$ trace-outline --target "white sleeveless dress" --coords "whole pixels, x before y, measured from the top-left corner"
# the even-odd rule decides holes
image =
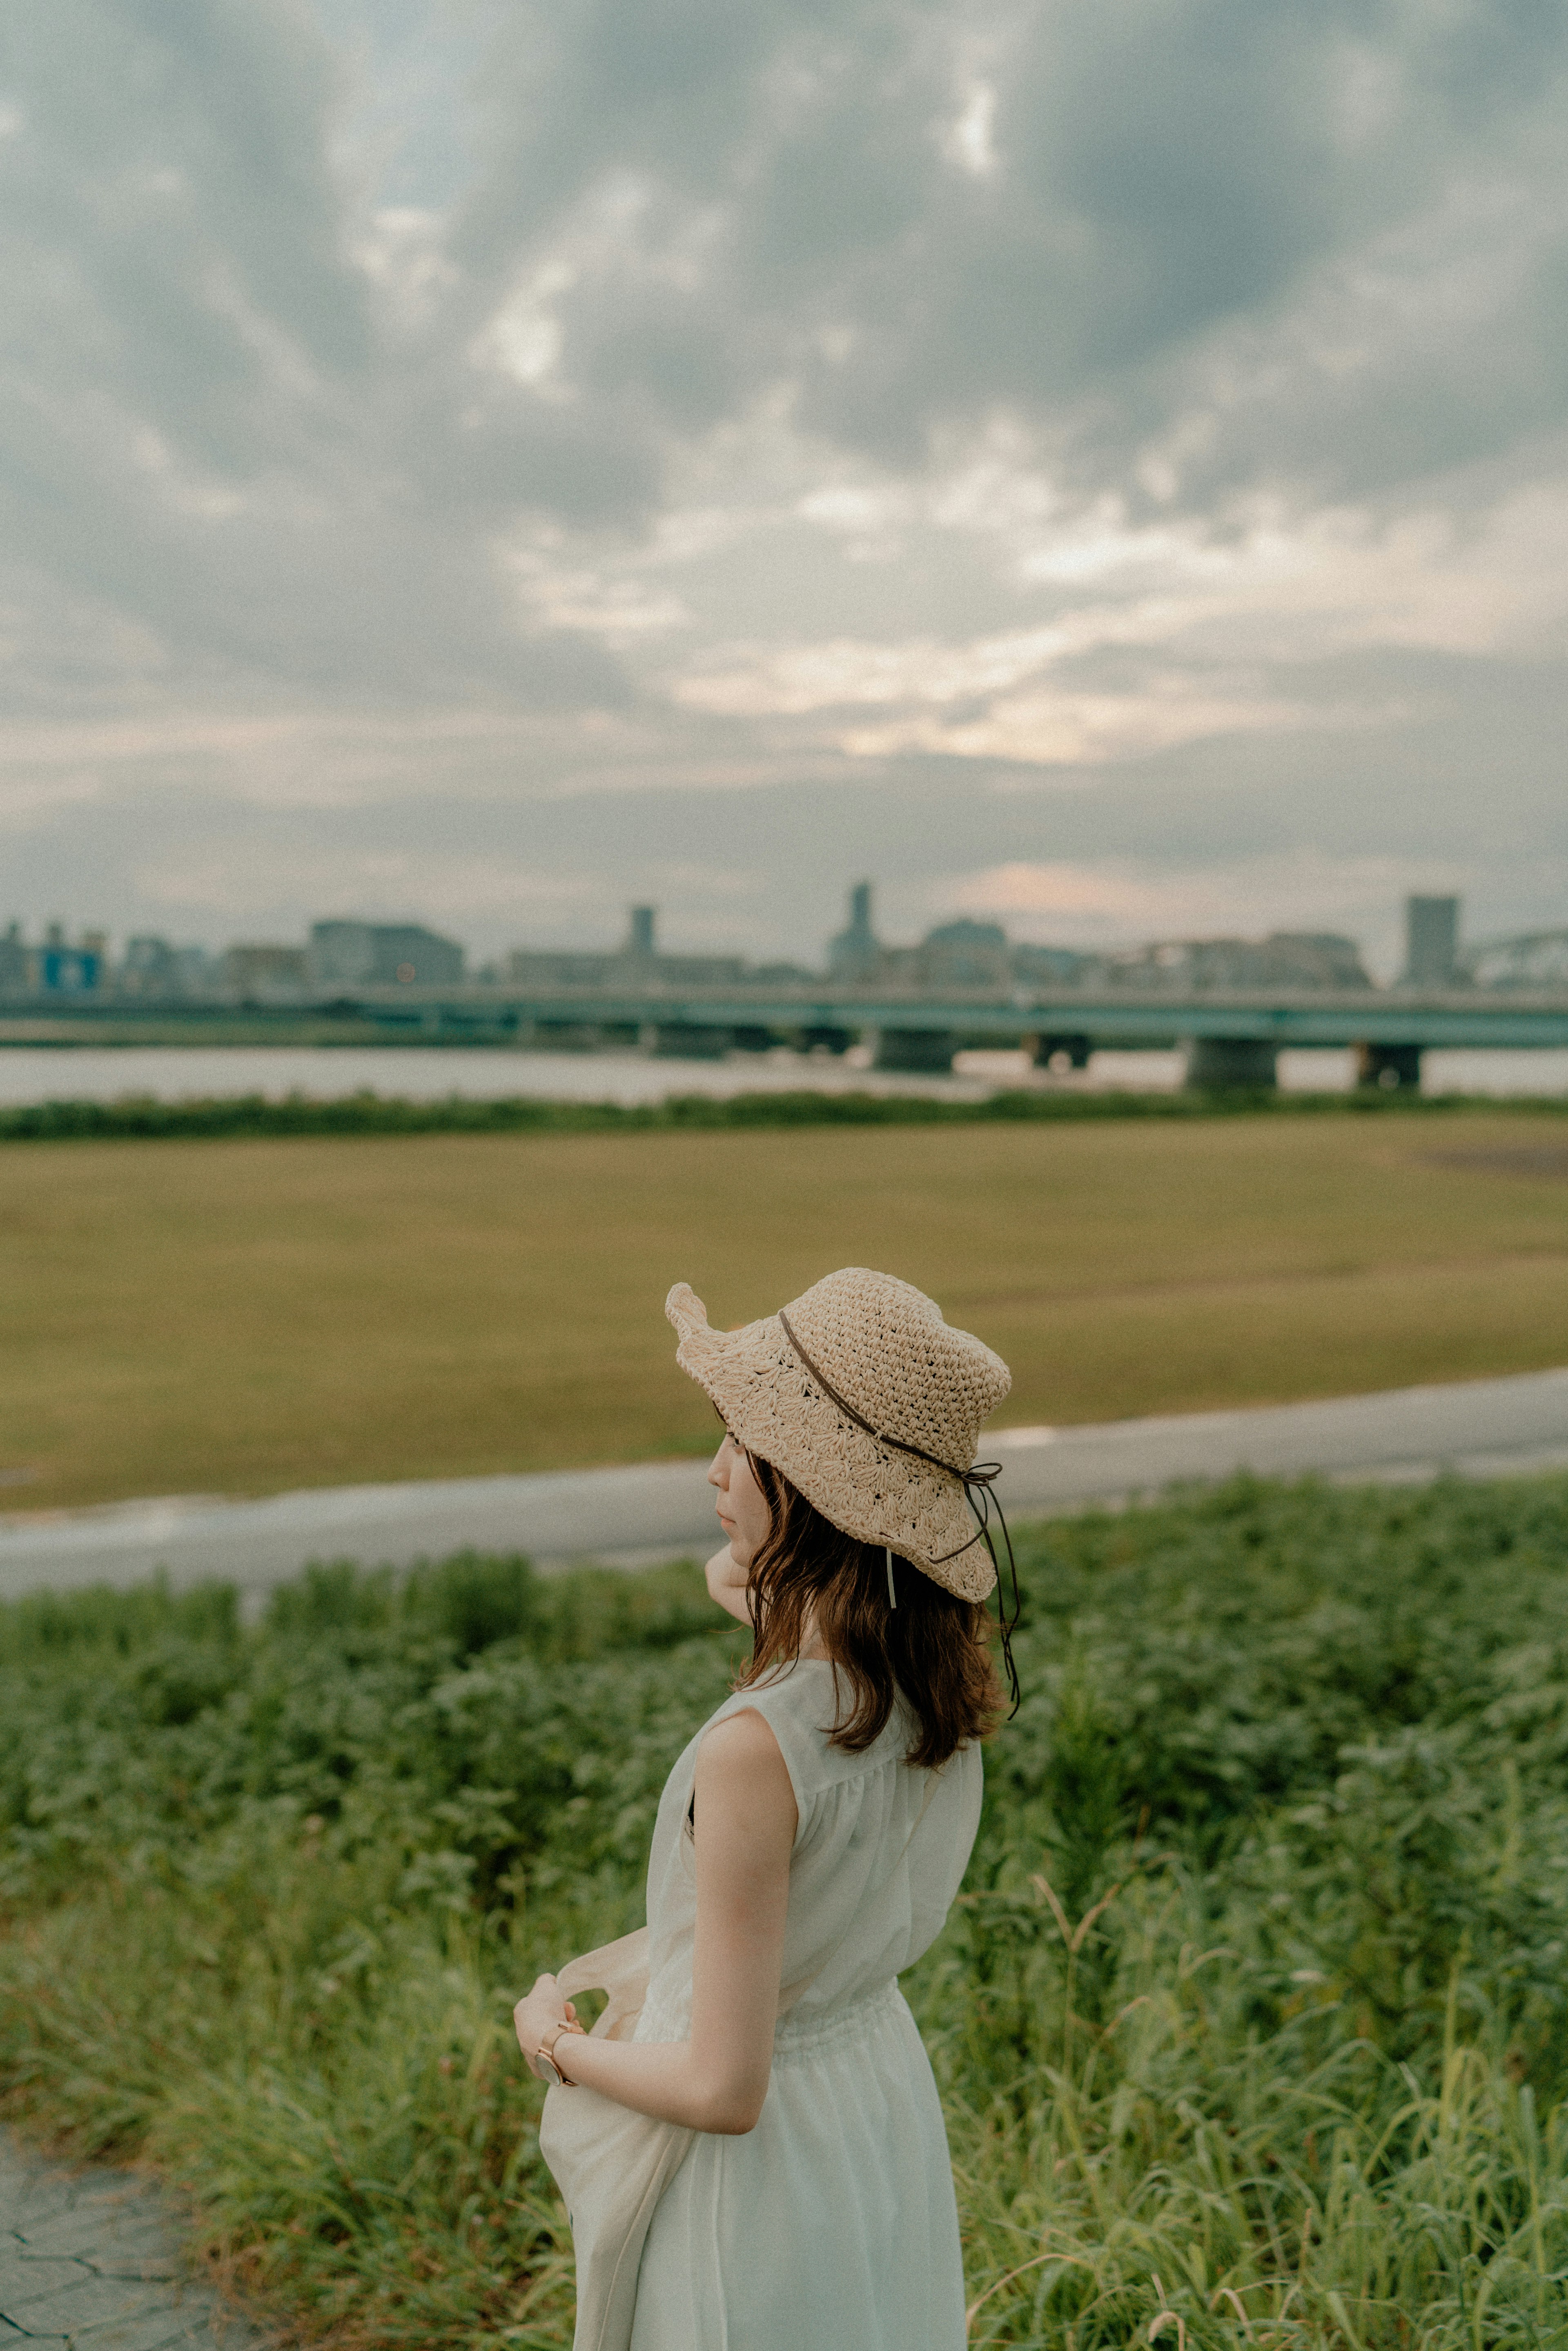
[[[961,2351],[965,2339],[963,2279],[956,2202],[943,2118],[928,2059],[896,1980],[934,1941],[958,1888],[977,1829],[983,1778],[979,1746],[964,1748],[936,1772],[905,1762],[911,1724],[901,1707],[869,1750],[852,1756],[828,1743],[836,1700],[831,1667],[805,1659],[766,1686],[736,1693],[710,1720],[755,1708],[775,1730],[800,1810],[791,1863],[780,2002],[770,2082],[758,2124],[746,2136],[698,2135],[657,2206],[640,2268],[631,2351]],[[634,2036],[643,2043],[683,2040],[690,2033],[695,1908],[695,1847],[685,1829],[700,1731],[679,1758],[663,1792],[649,1872],[650,1991]]]

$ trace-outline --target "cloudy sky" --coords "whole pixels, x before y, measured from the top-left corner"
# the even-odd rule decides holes
[[[0,914],[207,940],[298,936],[313,914],[413,914],[493,949],[612,938],[632,898],[656,899],[668,943],[814,956],[862,872],[894,938],[956,912],[999,915],[1017,936],[1095,943],[1163,934],[1347,927],[1388,964],[1406,889],[1462,889],[1472,935],[1568,921],[1568,9],[1542,0],[0,0]]]

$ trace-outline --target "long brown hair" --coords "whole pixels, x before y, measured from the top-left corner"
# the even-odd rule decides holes
[[[747,1688],[798,1656],[811,1626],[833,1667],[841,1696],[831,1742],[850,1752],[862,1752],[879,1738],[901,1693],[916,1721],[907,1761],[926,1769],[943,1764],[961,1746],[989,1734],[1001,1710],[1001,1693],[990,1654],[988,1620],[983,1606],[952,1594],[901,1557],[893,1559],[898,1604],[890,1604],[885,1551],[848,1535],[826,1520],[778,1468],[748,1453],[752,1472],[770,1510],[770,1529],[752,1562],[747,1588],[754,1631],[754,1648],[735,1686]]]

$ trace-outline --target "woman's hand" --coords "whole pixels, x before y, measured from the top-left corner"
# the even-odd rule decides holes
[[[722,1609],[748,1627],[752,1622],[747,1597],[748,1569],[737,1563],[731,1546],[727,1544],[709,1560],[704,1572],[710,1596]]]
[[[758,1483],[750,1457],[727,1430],[709,1467],[706,1481],[716,1489],[716,1513],[728,1538],[728,1546],[710,1558],[705,1573],[709,1594],[718,1605],[748,1627],[753,1621],[746,1593],[749,1571],[771,1528],[771,1508],[762,1489]]]
[[[562,1999],[555,1976],[542,1973],[530,1991],[515,2004],[513,2014],[519,2047],[537,2077],[543,2079],[534,2061],[538,2049],[550,2043],[563,2030],[581,2035],[585,2030],[578,2021],[573,2002]]]

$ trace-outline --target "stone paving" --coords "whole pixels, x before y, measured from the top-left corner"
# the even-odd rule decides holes
[[[127,2173],[100,2168],[73,2171],[32,2156],[10,2133],[0,2132],[0,2349],[37,2344],[73,2351],[261,2351],[263,2339],[231,2313],[211,2288],[189,2277],[180,2258],[171,2202],[155,2186]]]

